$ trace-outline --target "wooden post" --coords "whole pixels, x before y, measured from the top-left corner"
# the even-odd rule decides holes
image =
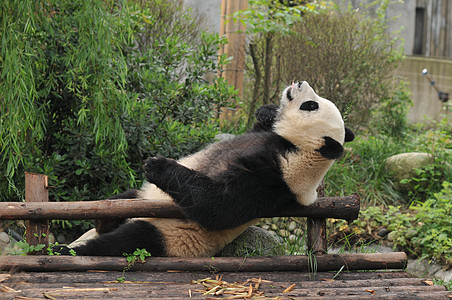
[[[243,24],[239,22],[233,22],[230,16],[236,12],[247,8],[248,0],[222,0],[221,13],[220,36],[225,36],[229,42],[219,50],[219,55],[226,54],[228,57],[232,57],[231,62],[225,66],[223,71],[220,76],[224,78],[239,91],[239,96],[241,96],[243,88],[244,67],[245,55],[245,43],[246,39],[245,28]],[[233,115],[233,111],[229,110],[223,110],[221,117],[224,119],[228,119]]]
[[[25,202],[48,202],[48,177],[45,175],[25,172]],[[49,243],[48,241],[49,229],[48,220],[26,220],[26,240],[29,245],[34,245],[43,244],[47,247]],[[33,254],[44,254],[44,250],[40,250]]]
[[[325,254],[327,250],[326,225],[326,218],[307,218],[307,250],[313,254]],[[318,197],[324,197],[325,194],[324,189],[324,181],[322,180],[317,190]]]

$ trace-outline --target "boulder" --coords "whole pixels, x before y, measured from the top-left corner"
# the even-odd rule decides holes
[[[232,256],[263,256],[280,255],[284,255],[285,253],[284,245],[281,244],[276,237],[269,232],[261,228],[254,226],[248,228],[232,242],[224,247],[217,256],[229,257]]]
[[[426,153],[409,152],[411,153],[404,153],[395,155],[390,157],[386,159],[385,163],[385,167],[389,175],[397,190],[403,192],[407,192],[413,190],[416,183],[400,183],[401,180],[406,179],[410,179],[416,176],[415,168],[416,169],[433,163],[433,155]]]
[[[221,141],[225,141],[234,139],[236,136],[232,134],[224,133],[220,133],[215,136],[215,138],[216,140]]]

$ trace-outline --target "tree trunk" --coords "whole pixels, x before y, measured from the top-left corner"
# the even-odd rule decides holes
[[[270,103],[270,99],[271,77],[271,71],[273,55],[273,33],[268,33],[265,39],[266,43],[265,48],[265,55],[264,76],[263,98],[263,105],[268,104]]]

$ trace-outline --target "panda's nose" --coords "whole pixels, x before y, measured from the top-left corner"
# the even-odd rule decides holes
[[[300,81],[301,82],[298,82],[297,87],[300,91],[301,90],[303,89],[303,85],[305,85],[306,81]]]

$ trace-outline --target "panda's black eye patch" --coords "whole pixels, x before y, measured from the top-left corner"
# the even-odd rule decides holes
[[[292,93],[292,89],[290,87],[287,91],[287,94],[286,94],[289,101],[292,101],[293,99]]]
[[[303,105],[300,106],[300,110],[310,111],[317,110],[319,107],[318,103],[314,101],[307,101],[301,104]]]

